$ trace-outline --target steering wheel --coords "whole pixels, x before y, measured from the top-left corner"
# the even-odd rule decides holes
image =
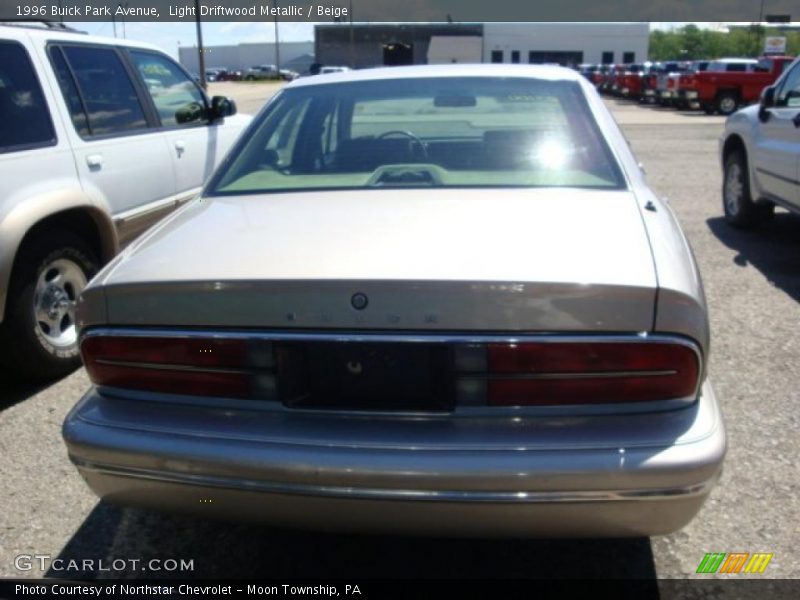
[[[423,158],[428,158],[427,147],[424,141],[418,135],[406,130],[391,130],[382,133],[377,136],[377,139],[382,139],[394,135],[398,135],[406,137],[419,146]]]

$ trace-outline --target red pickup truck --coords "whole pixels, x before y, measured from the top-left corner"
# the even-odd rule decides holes
[[[761,57],[758,61],[743,59],[721,59],[710,62],[706,71],[687,74],[680,76],[678,96],[688,104],[698,104],[708,114],[719,113],[725,115],[735,112],[739,106],[757,102],[763,88],[775,82],[784,70],[794,59],[786,56]]]

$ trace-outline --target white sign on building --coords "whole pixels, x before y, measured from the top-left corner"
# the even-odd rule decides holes
[[[765,38],[764,53],[767,54],[784,54],[786,51],[786,37],[776,36],[770,36]]]

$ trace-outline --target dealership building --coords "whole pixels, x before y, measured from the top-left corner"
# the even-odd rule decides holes
[[[628,63],[647,60],[649,36],[649,23],[489,23],[481,24],[451,23],[368,24],[339,23],[315,25],[314,41],[280,42],[279,55],[281,68],[305,72],[312,63],[359,68],[387,65],[469,63],[491,62],[504,63],[558,63],[564,65],[575,65],[583,63]],[[275,44],[271,42],[206,47],[205,64],[209,68],[245,69],[255,65],[277,63]],[[180,63],[190,71],[198,71],[197,47],[180,47],[179,52]]]
[[[337,24],[316,25],[314,48],[317,61],[322,64],[367,67],[383,65],[467,63],[484,62],[509,63],[556,63],[567,65],[586,63],[615,63],[643,61],[647,59],[649,36],[649,23],[525,23],[447,24]]]
[[[206,68],[222,67],[234,70],[245,70],[253,66],[265,64],[275,65],[280,58],[281,68],[304,72],[314,61],[314,43],[310,41],[293,42],[280,42],[278,58],[274,42],[256,43],[244,43],[236,45],[206,46],[204,60]],[[181,46],[179,50],[179,60],[182,66],[192,72],[199,72],[197,46]]]

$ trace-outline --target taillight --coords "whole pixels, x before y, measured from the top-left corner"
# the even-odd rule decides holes
[[[679,343],[665,342],[524,342],[475,346],[468,350],[457,351],[456,367],[462,380],[457,388],[468,404],[486,404],[504,406],[530,406],[629,403],[693,398],[696,392],[700,371],[698,356],[693,347]],[[477,396],[486,396],[482,403]]]
[[[487,406],[547,406],[634,403],[695,398],[701,372],[699,353],[692,344],[671,339],[635,338],[612,339],[560,338],[534,339],[526,338],[516,342],[490,340],[484,343],[463,342],[458,339],[407,342],[438,347],[435,356],[446,357],[439,363],[422,361],[419,365],[405,364],[406,353],[399,351],[406,341],[387,341],[386,359],[371,360],[369,369],[391,369],[385,377],[363,376],[364,385],[375,386],[375,395],[384,395],[386,382],[395,371],[412,368],[436,373],[434,379],[446,381],[455,405]],[[88,335],[81,340],[81,352],[89,377],[95,385],[170,394],[278,400],[279,392],[308,370],[292,360],[295,354],[280,351],[288,343],[278,337],[242,336],[230,334],[107,334]],[[353,377],[361,373],[361,360],[376,353],[357,351],[351,356],[343,352],[341,366]],[[430,375],[418,376],[416,384],[424,386]],[[359,371],[352,371],[350,363],[359,363]],[[302,348],[303,342],[294,342],[292,348]],[[315,354],[309,354],[303,360],[313,360]],[[370,348],[382,345],[372,341]],[[365,345],[362,338],[355,345]]]
[[[243,398],[255,396],[274,397],[276,387],[273,355],[270,343],[231,338],[200,337],[89,336],[81,342],[82,357],[91,381],[97,385],[165,393]]]

